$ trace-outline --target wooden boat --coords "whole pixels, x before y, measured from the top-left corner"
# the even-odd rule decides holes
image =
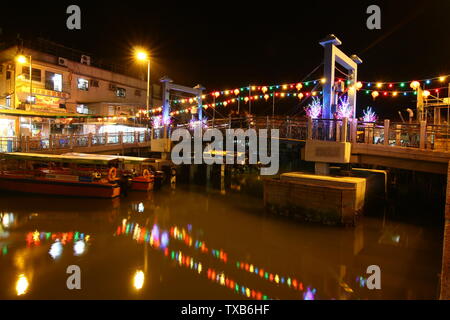
[[[119,159],[120,163],[118,173],[119,177],[128,177],[131,181],[131,190],[136,191],[150,191],[154,189],[155,176],[154,159],[150,158],[127,156],[105,155],[101,155],[101,157],[109,158],[114,159]],[[96,155],[81,153],[67,153],[63,155],[84,157],[88,158],[97,156]]]
[[[4,153],[0,155],[0,189],[5,191],[32,193],[54,195],[88,197],[113,198],[120,195],[120,188],[116,181],[117,168],[121,160],[116,158],[98,156],[82,157],[81,156],[37,154],[33,153]]]

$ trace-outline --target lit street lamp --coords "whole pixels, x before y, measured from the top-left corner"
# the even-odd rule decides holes
[[[31,55],[27,56],[24,55],[20,55],[16,57],[16,61],[20,64],[24,65],[27,61],[27,57],[28,57],[29,61],[29,71],[30,89],[30,94],[29,99],[27,99],[30,104],[32,104],[33,100],[32,87],[32,59]]]
[[[147,97],[146,101],[147,117],[149,116],[150,95],[150,60],[149,56],[147,52],[141,50],[137,50],[136,53],[136,59],[140,61],[147,61]]]

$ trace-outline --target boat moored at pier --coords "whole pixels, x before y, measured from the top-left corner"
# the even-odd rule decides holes
[[[108,158],[112,160],[116,159],[119,160],[118,175],[122,180],[126,179],[130,179],[130,186],[132,191],[153,191],[155,179],[159,178],[156,174],[156,168],[155,159],[142,157],[107,155],[98,155],[82,153],[67,153],[63,155],[81,157],[83,157],[88,159],[97,157],[104,158]]]
[[[31,193],[66,196],[113,198],[120,195],[120,187],[117,183],[117,169],[121,160],[116,158],[97,156],[89,157],[85,157],[73,155],[56,155],[29,153],[5,153],[0,155],[0,190],[15,192]]]

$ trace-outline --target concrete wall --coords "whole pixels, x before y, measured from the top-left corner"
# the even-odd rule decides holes
[[[297,216],[304,220],[326,223],[351,225],[355,224],[357,213],[356,187],[350,187],[323,185],[292,180],[264,179],[264,204],[270,210],[280,214],[287,213],[290,215]]]
[[[440,300],[450,300],[450,162],[449,162],[447,178],[447,190],[446,194],[445,217],[444,236],[443,249],[442,262],[441,281]]]

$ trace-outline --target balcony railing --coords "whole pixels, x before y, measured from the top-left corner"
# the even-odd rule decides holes
[[[48,137],[0,137],[0,152],[46,152],[61,150],[71,150],[75,148],[89,148],[99,146],[121,146],[125,147],[129,146],[138,145],[150,141],[151,136],[150,131],[144,131],[142,132],[110,133],[98,134],[76,135],[51,135]]]

